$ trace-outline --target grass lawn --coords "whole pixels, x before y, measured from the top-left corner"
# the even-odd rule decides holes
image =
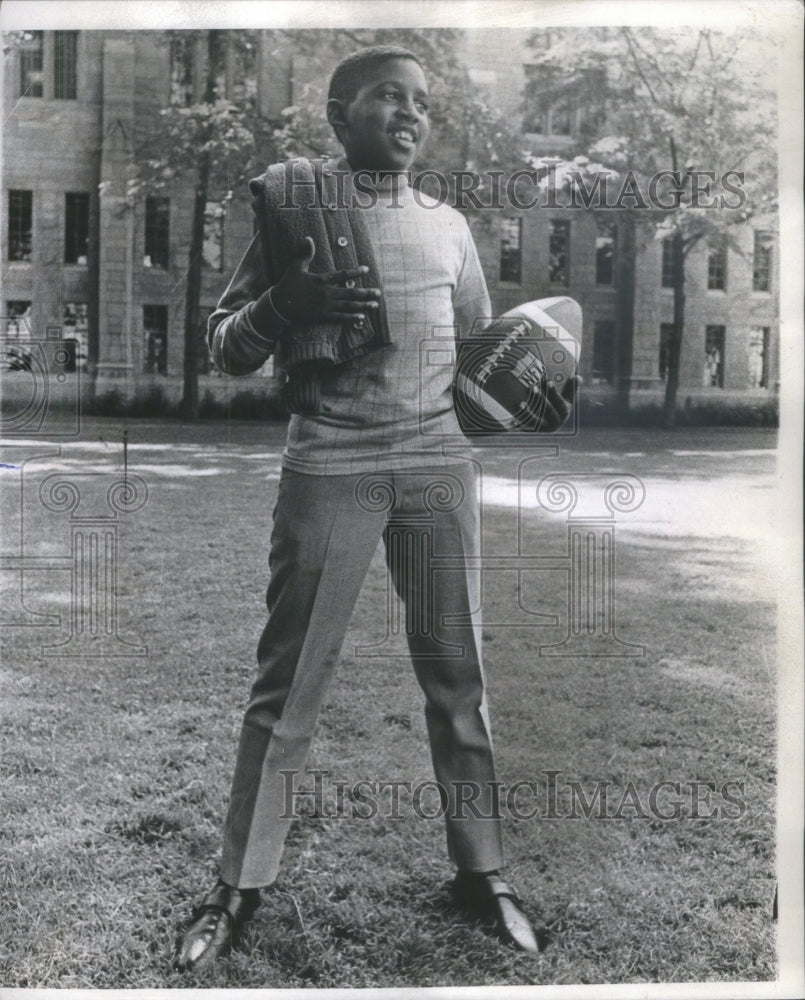
[[[41,646],[67,636],[61,627],[3,629],[2,761],[0,982],[7,987],[175,988],[180,987],[343,987],[767,980],[776,977],[774,894],[775,687],[773,586],[769,561],[775,434],[767,430],[586,431],[530,473],[635,473],[646,485],[644,506],[617,519],[617,627],[622,640],[645,645],[644,657],[540,657],[538,645],[559,641],[566,630],[566,575],[560,570],[524,573],[492,572],[485,583],[485,658],[499,777],[507,786],[557,771],[559,817],[510,818],[505,827],[508,868],[546,947],[538,957],[515,953],[451,910],[443,824],[418,818],[403,797],[398,820],[381,807],[375,818],[319,815],[311,807],[294,822],[282,871],[237,951],[204,976],[179,976],[169,968],[175,929],[213,879],[236,742],[263,620],[269,531],[284,429],[275,425],[129,421],[128,468],[149,484],[146,506],[119,519],[119,636],[147,648],[147,657],[58,658],[42,655]],[[362,657],[355,648],[384,637],[386,578],[380,549],[363,588],[308,764],[336,781],[431,778],[420,693],[401,644],[387,658]],[[81,438],[25,467],[21,505],[25,555],[61,557],[70,551],[70,517],[43,509],[37,484],[52,471],[103,479],[122,469],[121,421],[85,420]],[[484,545],[489,553],[512,553],[517,543],[516,463],[505,451],[482,453],[486,483]],[[29,609],[63,615],[69,611],[70,577],[63,569],[25,570],[24,595]],[[527,551],[561,556],[566,536],[564,517],[532,511],[525,514]],[[571,817],[570,781],[589,793],[607,782],[609,814]],[[674,817],[667,785],[655,811],[647,808],[652,787],[679,781],[684,808]],[[693,818],[690,786],[712,782],[716,790]],[[560,616],[560,626],[536,628],[526,620],[533,610]],[[18,573],[3,573],[3,601],[13,603]],[[638,802],[612,816],[630,787]],[[16,465],[24,450],[4,449],[2,461]],[[520,600],[523,621],[503,627]]]

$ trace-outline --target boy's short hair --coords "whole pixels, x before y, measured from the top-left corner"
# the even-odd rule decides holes
[[[381,45],[366,48],[352,54],[341,61],[335,69],[330,80],[327,99],[335,99],[348,103],[355,98],[366,73],[377,66],[392,59],[411,59],[424,70],[423,64],[413,52],[395,45]]]

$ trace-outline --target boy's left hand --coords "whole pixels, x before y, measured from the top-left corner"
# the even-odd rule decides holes
[[[553,381],[548,381],[544,398],[544,407],[541,413],[539,421],[534,430],[543,433],[550,433],[562,427],[572,412],[577,392],[583,381],[579,375],[567,381],[561,393]]]
[[[378,309],[381,289],[356,287],[357,280],[364,277],[369,270],[366,265],[323,273],[311,273],[309,268],[316,252],[315,242],[308,235],[300,246],[297,256],[291,261],[281,279],[274,287],[277,305],[282,316],[296,326],[356,321],[364,319],[366,311]]]

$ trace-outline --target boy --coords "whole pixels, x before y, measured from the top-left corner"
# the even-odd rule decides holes
[[[410,654],[426,701],[426,718],[436,778],[448,794],[447,835],[450,856],[458,871],[454,885],[457,900],[493,922],[500,937],[523,950],[537,951],[536,939],[516,895],[498,875],[503,862],[499,818],[490,818],[494,772],[480,648],[479,526],[473,465],[459,453],[443,454],[442,440],[461,436],[450,395],[454,368],[448,363],[420,374],[420,342],[436,327],[455,326],[465,336],[477,317],[489,317],[491,304],[466,220],[450,207],[414,198],[405,176],[428,135],[427,83],[418,57],[394,46],[362,50],[339,64],[331,79],[327,112],[346,157],[324,163],[311,182],[311,164],[273,168],[252,185],[263,239],[254,239],[208,325],[215,363],[234,375],[256,370],[276,349],[290,375],[287,399],[292,410],[271,539],[268,621],[258,647],[258,674],[244,718],[224,837],[220,880],[200,905],[178,945],[177,968],[202,968],[228,949],[259,903],[259,888],[274,882],[290,820],[284,817],[285,790],[281,771],[302,774],[313,730],[359,590],[381,535],[394,585],[406,603]],[[422,547],[395,544],[405,531],[428,535],[433,551],[460,568],[437,574],[422,573]],[[574,383],[563,397],[550,388],[541,429],[557,428],[571,411]],[[480,791],[476,811],[459,809],[455,788],[469,782]],[[285,180],[285,208],[280,207],[281,178]],[[461,619],[471,624],[442,626]]]

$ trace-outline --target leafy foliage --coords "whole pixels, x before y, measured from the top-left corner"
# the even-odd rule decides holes
[[[604,28],[591,30],[551,30],[548,46],[533,54],[536,71],[529,82],[526,102],[537,102],[553,92],[558,77],[564,77],[566,87],[584,104],[605,111],[591,130],[591,115],[583,115],[575,152],[595,161],[585,167],[590,174],[600,168],[615,170],[622,176],[631,169],[645,191],[648,181],[660,171],[676,171],[678,178],[666,177],[657,190],[665,204],[677,202],[674,208],[640,210],[642,221],[652,223],[661,239],[679,230],[688,249],[705,236],[775,209],[775,99],[763,80],[758,61],[761,50],[758,41],[740,33],[724,34],[692,29]],[[731,170],[744,173],[745,202],[734,196],[717,212],[705,207],[713,198],[697,196],[691,173],[700,171],[719,179]],[[547,43],[543,34],[531,38],[532,45]],[[708,177],[699,183],[703,193]]]
[[[360,48],[372,45],[394,44],[410,50],[423,61],[429,86],[430,104],[430,137],[414,171],[440,170],[451,182],[450,173],[463,169],[481,172],[494,167],[511,168],[523,162],[522,139],[514,123],[488,101],[482,91],[471,81],[463,54],[465,35],[461,29],[441,29],[315,30],[297,30],[282,33],[293,48],[296,60],[303,68],[322,67],[321,51],[327,50],[327,69],[331,71],[341,59]],[[283,125],[273,133],[281,156],[338,154],[339,147],[325,116],[328,76],[326,72],[303,86],[293,106],[285,109]],[[484,190],[482,185],[477,191],[482,198]]]
[[[577,152],[596,161],[582,163],[589,175],[607,169],[635,178],[639,190],[654,190],[657,197],[620,213],[625,226],[661,241],[670,237],[673,263],[674,319],[666,383],[665,418],[669,427],[674,421],[685,316],[685,261],[691,249],[704,238],[742,253],[730,230],[757,215],[768,215],[776,209],[775,112],[773,95],[763,77],[763,61],[771,51],[764,40],[741,33],[717,33],[707,30],[621,27],[579,31],[571,29],[538,33],[531,38],[535,60],[526,102],[552,97],[558,76],[563,75],[575,100],[597,110],[599,116],[581,113]],[[727,198],[725,177],[739,193]]]
[[[174,47],[185,46],[199,63],[197,76],[203,72],[207,78],[207,86],[203,88],[197,83],[188,85],[187,102],[175,88],[168,106],[154,109],[154,117],[143,120],[135,151],[137,170],[129,186],[129,197],[136,198],[167,188],[198,170],[201,159],[206,157],[209,167],[209,194],[213,200],[228,201],[237,187],[262,168],[273,144],[273,135],[279,123],[262,112],[258,106],[254,84],[257,42],[255,32],[243,30],[222,31],[171,31],[166,33],[161,44]],[[209,35],[206,53],[199,45],[199,35]]]

